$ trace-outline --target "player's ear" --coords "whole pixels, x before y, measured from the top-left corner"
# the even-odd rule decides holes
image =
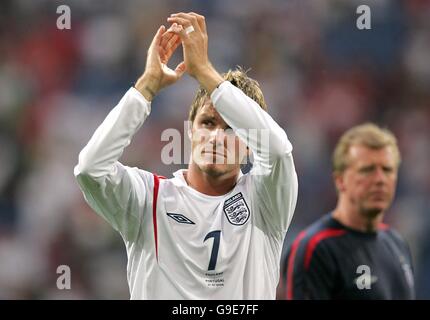
[[[344,177],[343,173],[339,172],[335,172],[332,174],[335,185],[338,192],[341,192],[345,190]]]

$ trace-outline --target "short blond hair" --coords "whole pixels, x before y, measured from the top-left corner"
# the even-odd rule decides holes
[[[385,147],[391,147],[395,154],[397,167],[401,164],[401,159],[400,152],[397,143],[397,139],[391,131],[385,128],[382,128],[373,123],[367,123],[353,127],[344,133],[339,140],[335,148],[333,155],[333,173],[342,173],[348,166],[348,154],[349,150],[352,145],[362,145],[371,149],[381,149]]]
[[[263,110],[267,111],[267,106],[262,92],[259,83],[255,80],[247,76],[247,72],[242,67],[238,66],[235,70],[231,70],[231,69],[227,72],[222,74],[223,79],[230,82],[235,86],[242,90],[245,94],[259,104]],[[198,111],[204,104],[206,99],[209,98],[208,92],[201,86],[200,86],[194,98],[190,108],[189,115],[189,119],[192,123],[196,116]]]

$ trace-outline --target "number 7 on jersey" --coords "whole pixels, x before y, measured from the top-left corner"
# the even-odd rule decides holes
[[[210,238],[214,238],[212,250],[210,259],[208,267],[208,271],[215,270],[217,259],[219,249],[220,241],[221,230],[215,230],[207,234],[203,242]]]

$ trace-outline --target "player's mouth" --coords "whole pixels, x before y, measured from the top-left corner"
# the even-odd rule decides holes
[[[369,193],[369,198],[372,200],[381,201],[385,201],[389,198],[387,193],[382,191],[374,191]]]
[[[209,151],[202,151],[202,154],[208,154],[214,156],[218,156],[226,158],[227,156],[226,154],[217,152]]]

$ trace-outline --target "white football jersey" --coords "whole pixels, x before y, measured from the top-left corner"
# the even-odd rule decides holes
[[[293,215],[297,198],[297,179],[292,156],[292,147],[283,129],[255,102],[226,80],[210,95],[214,106],[226,122],[254,153],[253,169],[248,173],[240,175],[234,188],[223,196],[210,196],[199,192],[188,185],[183,175],[184,170],[178,170],[170,180],[140,169],[125,166],[118,161],[124,149],[150,113],[150,104],[134,87],[130,89],[103,122],[79,156],[79,162],[74,172],[86,200],[93,209],[110,223],[122,236],[126,245],[128,259],[127,272],[131,299],[275,299],[279,275],[280,258],[285,235]],[[238,128],[268,129],[270,139],[268,145],[260,145]]]

